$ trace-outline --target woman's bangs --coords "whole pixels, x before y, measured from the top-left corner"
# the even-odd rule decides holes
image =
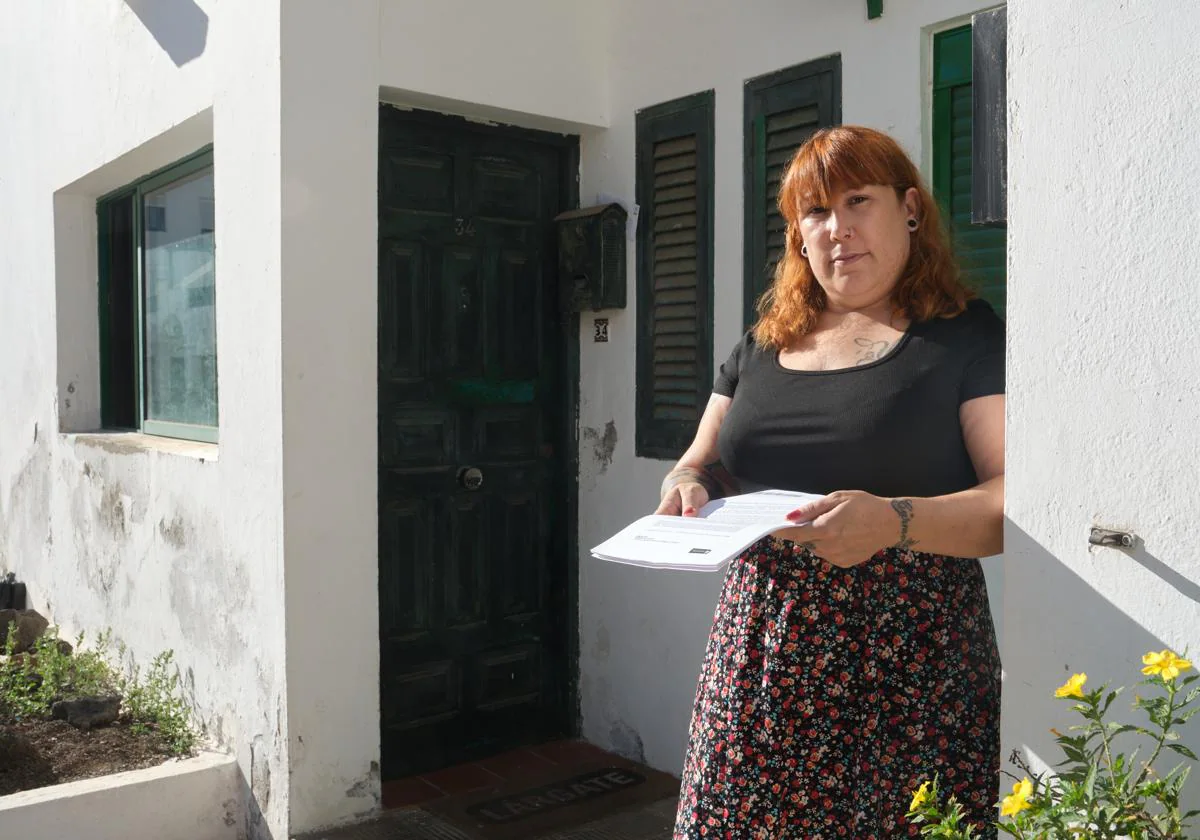
[[[798,154],[791,167],[780,194],[783,214],[787,217],[792,213],[800,214],[815,206],[828,206],[832,196],[842,191],[869,185],[888,185],[893,181],[887,165],[887,155],[863,155],[862,142],[855,144],[837,141],[836,129],[810,141]],[[857,153],[851,149],[858,145]]]

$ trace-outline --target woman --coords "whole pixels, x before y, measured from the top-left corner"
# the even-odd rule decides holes
[[[798,150],[780,186],[779,207],[787,221],[786,250],[773,287],[759,304],[759,320],[722,366],[693,443],[664,482],[660,513],[690,515],[716,494],[772,487],[827,494],[790,515],[795,526],[758,542],[731,564],[717,608],[696,697],[675,838],[887,838],[918,834],[904,817],[918,782],[936,774],[980,826],[991,824],[998,784],[1000,664],[979,560],[1002,550],[1004,422],[1004,334],[1002,321],[960,282],[936,208],[916,169],[895,141],[871,129],[846,126],[820,131]]]

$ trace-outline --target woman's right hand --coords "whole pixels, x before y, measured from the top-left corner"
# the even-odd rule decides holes
[[[656,514],[667,515],[697,516],[699,511],[709,500],[709,493],[701,483],[688,481],[678,484],[668,490],[655,512]]]

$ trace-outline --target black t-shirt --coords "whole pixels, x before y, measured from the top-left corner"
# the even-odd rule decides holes
[[[718,446],[723,465],[743,484],[743,490],[767,487],[823,494],[837,490],[861,490],[882,496],[935,496],[961,491],[979,483],[960,431],[959,405],[973,398],[1004,393],[1004,324],[986,302],[976,300],[958,317],[913,323],[896,345],[880,359],[855,367],[826,371],[791,371],[779,364],[777,352],[760,348],[748,332],[721,367],[713,391],[734,398],[719,432]]]

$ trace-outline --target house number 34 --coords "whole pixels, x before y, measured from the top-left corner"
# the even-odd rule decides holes
[[[458,236],[475,236],[476,231],[472,220],[459,217],[455,219],[455,234]]]

